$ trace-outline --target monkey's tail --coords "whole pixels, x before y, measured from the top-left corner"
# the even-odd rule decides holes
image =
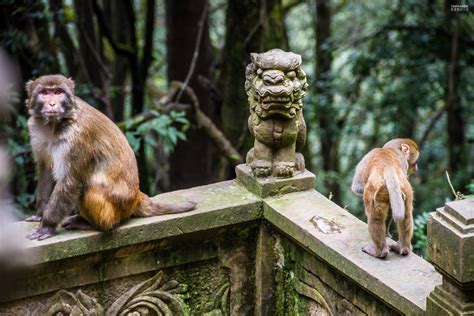
[[[397,178],[396,171],[392,168],[388,168],[384,170],[383,175],[385,182],[389,195],[390,204],[392,212],[392,217],[395,222],[399,222],[403,220],[405,216],[405,206],[398,177]]]
[[[174,203],[154,202],[151,200],[149,196],[141,192],[140,193],[140,201],[138,207],[135,212],[134,215],[138,217],[146,217],[158,215],[171,214],[181,213],[189,211],[194,209],[197,203],[190,201],[186,201]]]

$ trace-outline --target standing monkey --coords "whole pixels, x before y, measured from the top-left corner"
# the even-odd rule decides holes
[[[195,208],[195,202],[185,202],[174,204],[153,203],[148,196],[140,191],[137,164],[134,153],[123,134],[115,124],[103,114],[79,98],[74,95],[74,81],[61,75],[47,75],[27,83],[28,98],[26,103],[30,116],[28,122],[32,151],[36,162],[38,173],[37,202],[37,215],[27,218],[28,221],[41,221],[40,226],[28,234],[27,238],[41,240],[55,235],[57,225],[74,210],[79,212],[63,221],[63,226],[68,229],[99,229],[105,231],[111,230],[132,216],[150,216],[164,214],[185,212]]]
[[[411,250],[411,241],[413,233],[413,221],[412,217],[413,203],[413,190],[408,180],[408,176],[417,170],[417,162],[419,155],[419,149],[416,143],[410,139],[393,139],[380,148],[374,149],[364,156],[357,166],[351,187],[352,191],[358,195],[363,195],[365,211],[368,219],[369,232],[374,244],[363,246],[362,251],[374,257],[384,259],[388,255],[389,249],[397,252],[402,255],[407,255]],[[399,240],[396,244],[387,246],[385,239],[385,225],[389,208],[392,210],[392,218],[396,222]]]

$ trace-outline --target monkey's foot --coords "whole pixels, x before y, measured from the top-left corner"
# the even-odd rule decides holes
[[[373,257],[381,259],[385,259],[387,256],[389,252],[389,248],[385,245],[384,246],[380,252],[374,245],[370,244],[362,247],[362,251]]]
[[[276,177],[285,178],[292,177],[295,169],[295,165],[292,163],[276,163],[274,167],[274,174]]]
[[[95,230],[96,228],[79,215],[73,215],[68,217],[62,222],[61,226],[66,229],[69,230]]]
[[[251,164],[250,165],[252,170],[255,177],[266,177],[270,175],[271,173],[271,162],[270,162],[263,160],[253,160]]]
[[[33,215],[28,217],[24,219],[24,221],[29,222],[40,222],[42,220],[42,216],[35,214],[37,215]]]
[[[405,256],[409,254],[411,251],[411,246],[403,246],[398,242],[395,244],[393,244],[389,246],[390,248],[390,250],[397,252],[401,255]]]
[[[38,239],[36,240],[41,240],[52,237],[52,236],[56,235],[56,229],[52,227],[40,227],[34,230],[33,230],[26,235],[26,238],[33,240]]]

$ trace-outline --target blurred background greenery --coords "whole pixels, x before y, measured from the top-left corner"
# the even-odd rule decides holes
[[[305,150],[307,168],[317,175],[317,189],[349,211],[364,220],[362,201],[349,191],[355,165],[365,153],[392,138],[407,137],[415,139],[421,147],[420,171],[411,179],[416,193],[415,216],[415,251],[421,255],[426,247],[426,215],[455,197],[444,173],[448,171],[456,194],[474,195],[474,2],[446,0],[380,0],[376,1],[322,0],[69,0],[0,0],[0,45],[9,52],[17,64],[21,82],[49,73],[61,73],[74,79],[78,95],[102,111],[120,125],[136,153],[139,164],[142,190],[151,194],[200,185],[232,178],[234,166],[241,161],[252,144],[246,125],[248,113],[244,84],[244,73],[250,53],[279,48],[301,54],[310,85],[304,108],[308,131],[308,143]],[[19,218],[34,211],[35,176],[26,127],[27,113],[23,103],[26,94],[22,91],[11,97],[13,114],[0,131],[0,139],[6,143],[16,166],[12,186]]]

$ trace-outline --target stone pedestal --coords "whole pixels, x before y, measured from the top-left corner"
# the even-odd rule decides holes
[[[301,191],[310,190],[314,189],[315,183],[315,175],[305,169],[303,172],[296,173],[292,178],[277,178],[272,176],[268,177],[260,178],[254,176],[250,167],[246,164],[241,164],[236,167],[236,172],[237,180],[253,193],[263,198]]]
[[[467,199],[447,203],[444,207],[439,209],[431,215],[428,225],[428,254],[431,261],[435,267],[443,276],[443,284],[436,287],[434,291],[430,293],[427,302],[427,315],[474,315],[474,199]]]

